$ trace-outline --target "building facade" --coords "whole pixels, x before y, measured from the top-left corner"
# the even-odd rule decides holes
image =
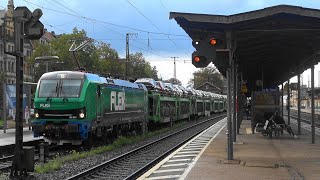
[[[208,92],[210,92],[218,94],[222,94],[223,92],[223,90],[216,86],[208,82],[206,82],[204,83],[198,87],[197,86],[196,90],[200,90]]]
[[[13,0],[9,0],[8,2],[7,9],[5,10],[0,10],[1,24],[1,30],[0,53],[0,72],[2,72],[5,77],[5,82],[8,84],[15,84],[16,82],[16,57],[12,55],[6,53],[4,52],[14,53],[15,51],[14,40],[14,28],[13,15],[14,5]],[[33,68],[25,61],[23,66],[24,68],[24,81],[32,81],[32,74]],[[26,41],[24,45],[24,56],[26,57],[30,57],[32,53],[32,45],[30,41]],[[4,44],[4,40],[6,41]]]
[[[7,84],[16,84],[16,57],[12,55],[5,53],[6,52],[12,53],[15,52],[14,41],[14,27],[13,16],[14,4],[13,0],[8,0],[7,10],[0,10],[0,18],[4,18],[6,20],[1,19],[1,25],[0,23],[1,28],[0,53],[0,74],[1,72],[6,76],[5,80]],[[23,67],[24,67],[24,76],[23,74],[24,81],[33,82],[34,70],[34,66],[29,64],[26,59],[31,56],[35,45],[35,41],[25,40],[24,49],[24,55],[25,59]],[[49,32],[44,28],[44,35],[40,38],[39,43],[44,44],[50,43],[56,36],[54,32]],[[4,41],[3,43],[4,37],[6,41],[5,44],[6,44],[4,48]]]

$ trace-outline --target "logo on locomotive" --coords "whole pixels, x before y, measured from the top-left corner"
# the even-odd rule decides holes
[[[111,100],[110,103],[111,103],[110,106],[110,110],[113,111],[125,110],[125,92],[121,92],[111,91],[110,100]]]
[[[40,109],[41,107],[44,108],[50,108],[50,104],[40,104]]]

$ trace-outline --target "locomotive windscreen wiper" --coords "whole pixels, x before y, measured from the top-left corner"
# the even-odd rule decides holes
[[[63,101],[66,101],[64,100],[68,101],[68,97],[67,99],[66,94],[63,87],[63,80],[62,80],[60,85],[60,89],[59,96],[59,98],[62,93],[63,95]]]
[[[49,96],[47,97],[46,101],[50,101],[52,99],[52,97],[57,97],[57,93],[58,93],[58,80],[56,84],[56,87],[55,87],[55,94],[52,91]],[[54,96],[55,95],[55,96]]]

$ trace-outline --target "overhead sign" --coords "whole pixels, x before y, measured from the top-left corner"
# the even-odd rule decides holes
[[[242,84],[241,89],[241,93],[247,93],[248,91],[246,84]]]

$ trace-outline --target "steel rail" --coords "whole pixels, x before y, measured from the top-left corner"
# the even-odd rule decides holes
[[[153,146],[174,136],[204,123],[226,116],[225,114],[217,116],[216,116],[188,127],[173,133],[154,141],[142,146],[128,152],[109,160],[91,168],[77,174],[73,176],[68,178],[68,180],[70,180],[81,179],[91,175],[103,168],[108,166],[127,157],[133,156],[135,154],[148,148]],[[144,166],[140,168],[136,171],[132,173],[124,179],[133,179],[138,177],[147,170],[165,157],[170,153],[172,152],[200,133],[205,129],[208,127],[206,127],[201,130],[194,135],[191,136],[182,142],[178,144],[159,156],[155,159]]]

